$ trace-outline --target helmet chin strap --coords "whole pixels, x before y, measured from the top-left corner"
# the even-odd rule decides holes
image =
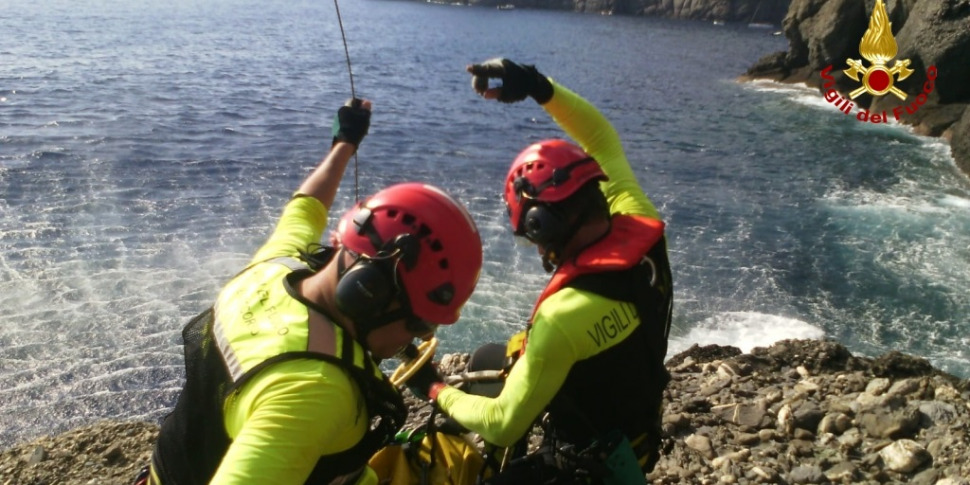
[[[564,238],[560,241],[553,242],[543,247],[544,250],[541,258],[544,271],[550,274],[555,269],[562,264],[562,254],[569,243],[589,218],[589,210],[583,210],[576,219],[570,226]]]
[[[558,261],[549,256],[549,252],[545,252],[541,257],[542,261],[542,266],[545,272],[550,273],[556,268],[553,264],[558,265]]]
[[[410,315],[409,311],[403,308],[399,308],[384,313],[375,317],[371,320],[359,322],[353,322],[356,330],[356,339],[365,349],[370,350],[366,342],[366,338],[372,331],[399,320],[405,319]]]

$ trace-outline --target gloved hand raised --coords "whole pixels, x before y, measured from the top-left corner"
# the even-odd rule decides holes
[[[522,65],[503,58],[494,58],[481,63],[469,65],[466,69],[472,76],[472,84],[475,91],[487,99],[496,99],[501,102],[510,103],[523,100],[526,96],[530,96],[540,104],[544,104],[550,100],[553,94],[553,86],[546,77],[537,71],[533,65]],[[489,80],[493,78],[501,79],[503,85],[489,88]]]
[[[411,392],[418,398],[426,401],[432,399],[429,397],[431,387],[437,383],[443,383],[443,379],[437,371],[430,358],[406,381],[406,385]],[[406,357],[413,358],[417,358],[417,348],[410,344],[404,351]]]
[[[332,146],[339,142],[347,142],[357,147],[368,132],[371,113],[371,105],[370,101],[355,98],[350,100],[342,107],[338,111],[333,120],[332,131],[333,139]]]

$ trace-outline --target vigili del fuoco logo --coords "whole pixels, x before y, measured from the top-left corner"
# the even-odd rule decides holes
[[[897,44],[891,32],[891,23],[887,14],[883,0],[877,0],[870,18],[869,25],[860,42],[859,52],[869,65],[860,60],[849,58],[846,61],[848,68],[843,70],[843,74],[862,85],[849,93],[848,100],[834,89],[835,80],[831,75],[832,65],[828,66],[819,73],[824,81],[825,99],[845,114],[850,115],[854,106],[853,100],[864,93],[868,93],[874,97],[881,97],[890,93],[904,103],[891,109],[894,120],[899,121],[902,116],[915,114],[926,101],[928,95],[934,90],[937,73],[935,66],[930,66],[926,72],[926,81],[921,92],[911,101],[907,102],[908,95],[902,90],[896,87],[895,83],[906,79],[914,72],[909,67],[910,59],[898,59],[890,66],[897,53]],[[884,123],[889,119],[885,109],[880,113],[871,113],[865,109],[859,109],[856,114],[856,119],[863,122]]]

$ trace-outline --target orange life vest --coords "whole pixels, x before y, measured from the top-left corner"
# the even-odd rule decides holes
[[[635,215],[615,215],[612,219],[610,232],[603,238],[585,249],[576,257],[559,266],[535,304],[529,322],[531,324],[539,307],[544,300],[564,287],[577,276],[588,273],[615,271],[628,269],[641,262],[644,255],[663,237],[665,224],[661,220]]]

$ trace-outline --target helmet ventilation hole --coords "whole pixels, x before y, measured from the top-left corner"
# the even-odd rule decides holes
[[[422,223],[418,229],[416,233],[416,235],[419,239],[424,238],[430,235],[432,231],[431,230],[428,226]]]
[[[429,300],[439,304],[445,305],[449,304],[454,297],[455,287],[450,283],[444,283],[427,294]]]

